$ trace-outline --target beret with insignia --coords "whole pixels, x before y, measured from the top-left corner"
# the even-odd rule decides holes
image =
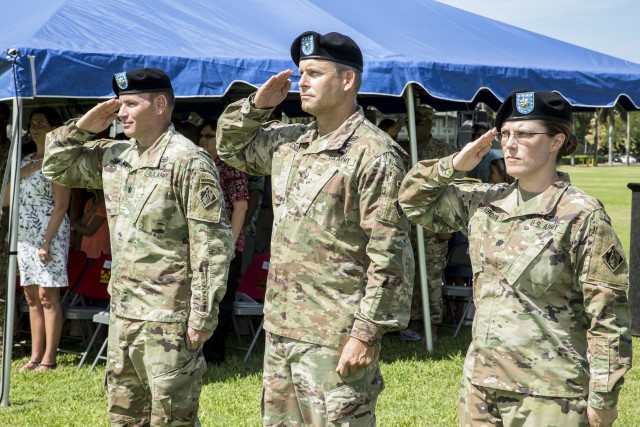
[[[173,91],[170,79],[164,71],[156,68],[137,68],[130,71],[117,73],[113,77],[112,82],[112,86],[116,96],[123,94],[127,94],[153,92]]]
[[[302,34],[295,39],[291,46],[291,55],[294,63],[298,66],[301,60],[310,59],[322,59],[347,65],[362,71],[363,69],[363,59],[361,50],[355,42],[348,36],[335,32],[328,33],[324,35],[311,31]]]
[[[553,92],[522,89],[514,91],[506,98],[496,114],[495,127],[500,131],[503,123],[507,121],[532,120],[543,120],[558,121],[570,123],[572,110],[570,103],[561,95]]]

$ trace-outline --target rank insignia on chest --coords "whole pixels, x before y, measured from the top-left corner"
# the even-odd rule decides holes
[[[625,261],[622,255],[613,244],[602,256],[603,259],[606,265],[610,268],[612,272],[615,272],[618,267]]]
[[[198,193],[198,197],[201,202],[206,209],[213,204],[217,199],[216,193],[210,185],[205,185]]]

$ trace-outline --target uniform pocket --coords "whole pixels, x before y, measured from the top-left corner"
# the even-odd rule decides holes
[[[357,381],[353,384],[345,384],[332,390],[324,392],[327,421],[338,421],[344,423],[360,423],[354,425],[364,425],[361,420],[370,420],[375,410],[375,405],[377,398],[384,388],[384,382],[378,369],[373,381]]]
[[[184,348],[182,350],[188,358],[182,366],[154,376],[152,380],[153,399],[157,401],[163,410],[163,414],[165,418],[164,423],[168,424],[175,421],[182,421],[193,419],[197,408],[198,397],[200,393],[201,383],[201,379],[206,370],[206,364],[200,350],[190,351]]]
[[[311,188],[305,193],[302,201],[301,210],[304,215],[312,220],[325,230],[335,236],[345,219],[345,195],[344,193],[345,185],[342,174],[340,174],[337,167],[333,166],[328,169],[322,174]]]
[[[509,284],[515,288],[527,294],[535,297],[539,297],[544,294],[562,271],[565,266],[563,257],[552,236],[546,239],[532,243],[511,265],[507,272],[506,279]]]

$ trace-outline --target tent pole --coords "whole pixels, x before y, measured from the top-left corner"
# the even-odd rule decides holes
[[[11,169],[11,197],[10,201],[9,260],[7,274],[7,293],[4,326],[3,354],[2,365],[2,391],[0,403],[0,407],[8,407],[13,343],[14,317],[14,308],[16,304],[17,250],[18,229],[20,172],[22,131],[22,98],[16,96],[13,101],[13,123],[10,156],[12,160]]]
[[[418,254],[418,260],[415,260],[419,267],[423,313],[423,317],[426,346],[428,352],[432,352],[433,348],[430,313],[427,272],[426,267],[424,237],[422,226],[415,224],[417,234]],[[415,98],[412,84],[409,84],[405,93],[405,101],[407,105],[407,114],[409,121],[408,127],[409,133],[410,144],[411,166],[415,165],[419,161],[417,150],[415,110]]]

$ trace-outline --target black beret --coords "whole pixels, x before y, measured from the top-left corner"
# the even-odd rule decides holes
[[[499,131],[505,121],[528,120],[544,120],[561,121],[571,123],[572,108],[569,102],[562,96],[554,92],[542,91],[535,91],[524,89],[520,89],[512,92],[505,100],[496,114],[495,126]]]
[[[112,85],[114,92],[118,97],[121,94],[128,94],[152,92],[173,91],[170,79],[164,71],[156,68],[137,68],[130,71],[117,73],[113,76]]]
[[[300,61],[306,59],[322,59],[347,65],[362,71],[363,69],[363,59],[361,50],[355,42],[349,37],[339,33],[333,32],[323,35],[313,31],[309,31],[302,34],[295,39],[291,46],[291,55],[294,63],[298,66]]]

